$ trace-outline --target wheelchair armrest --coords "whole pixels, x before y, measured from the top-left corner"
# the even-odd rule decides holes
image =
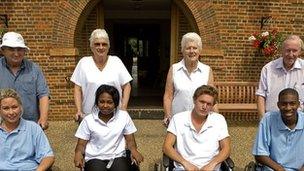
[[[221,170],[224,171],[229,171],[233,170],[233,169],[235,165],[233,161],[229,156],[227,159],[222,162],[221,166]]]
[[[225,163],[230,167],[228,168],[234,168],[235,165],[233,161],[229,156],[224,162]]]
[[[256,171],[257,168],[259,164],[258,164],[254,161],[250,161],[245,167],[244,171]]]
[[[128,149],[126,149],[126,157],[128,161],[129,159],[129,163],[131,164],[131,166],[130,166],[132,171],[139,171],[140,170],[139,166],[134,163],[132,165],[131,162],[132,164],[131,157],[131,151]]]
[[[227,159],[222,162],[221,166],[222,170],[226,171],[229,170],[233,170],[233,169],[235,165],[233,161],[229,156]],[[170,158],[164,154],[163,155],[163,165],[165,168],[169,168],[170,166]]]
[[[163,166],[166,168],[168,168],[170,164],[170,158],[164,154],[163,155],[163,160],[162,158],[163,162]]]

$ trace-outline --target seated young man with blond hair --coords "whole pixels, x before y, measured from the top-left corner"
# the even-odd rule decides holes
[[[182,112],[174,115],[168,126],[167,133],[163,147],[164,152],[170,159],[174,160],[175,170],[219,170],[221,163],[229,157],[230,153],[230,138],[228,133],[227,124],[224,117],[221,115],[212,111],[213,107],[216,103],[218,94],[214,87],[206,85],[198,87],[193,95],[194,107],[191,111]]]

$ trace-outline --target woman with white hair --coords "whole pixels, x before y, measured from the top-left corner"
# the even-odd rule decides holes
[[[109,38],[107,32],[103,29],[95,29],[91,34],[90,39],[90,47],[93,54],[92,56],[87,56],[82,58],[78,63],[70,80],[75,83],[74,92],[74,99],[77,111],[76,114],[75,119],[79,121],[86,115],[93,112],[92,111],[94,104],[94,94],[99,86],[103,84],[111,85],[118,89],[120,96],[120,109],[125,110],[127,109],[129,99],[131,90],[131,86],[129,82],[133,79],[122,62],[117,56],[108,55],[109,50],[110,46]]]
[[[170,119],[174,114],[185,111],[193,109],[193,102],[192,97],[194,92],[199,86],[204,85],[213,85],[213,75],[212,70],[209,66],[204,64],[199,61],[199,57],[202,50],[202,44],[201,37],[197,33],[191,32],[186,34],[182,37],[181,44],[181,50],[183,58],[180,62],[173,64],[170,68],[168,72],[166,83],[165,91],[163,99],[164,113],[164,124],[167,125]]]

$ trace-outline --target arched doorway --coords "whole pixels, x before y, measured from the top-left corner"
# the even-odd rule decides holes
[[[120,57],[129,71],[133,78],[132,85],[132,89],[129,107],[155,106],[162,106],[162,97],[164,90],[165,80],[165,76],[170,64],[170,33],[170,22],[171,18],[170,14],[171,2],[170,0],[150,0],[140,1],[136,0],[132,1],[114,0],[103,0],[104,10],[104,19],[105,27],[112,31],[110,31],[111,41],[113,45],[111,51],[112,52]],[[121,4],[118,8],[117,4]]]
[[[90,51],[88,41],[89,36],[92,30],[96,28],[105,28],[109,34],[111,45],[110,54],[119,56],[129,71],[133,78],[132,85],[132,90],[129,107],[140,107],[144,106],[155,107],[161,107],[167,71],[172,63],[178,61],[181,57],[179,44],[182,35],[189,31],[197,31],[194,21],[190,21],[184,10],[179,7],[182,3],[169,0],[132,0],[128,1],[122,0],[104,0],[98,2],[94,8],[88,13],[80,31],[80,34],[75,37],[76,41],[75,45],[79,50],[80,57],[90,55]]]

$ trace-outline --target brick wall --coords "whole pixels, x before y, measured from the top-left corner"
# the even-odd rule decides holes
[[[249,35],[256,31],[260,31],[260,21],[262,16],[272,16],[271,20],[263,27],[262,31],[270,30],[276,28],[285,35],[293,34],[297,34],[301,36],[304,30],[303,23],[303,17],[304,1],[298,1],[292,0],[286,1],[264,1],[260,0],[254,1],[231,1],[225,0],[221,1],[213,0],[213,5],[216,12],[216,17],[220,30],[220,36],[221,48],[224,52],[224,60],[227,68],[222,72],[225,74],[215,73],[218,75],[220,80],[229,79],[239,81],[245,80],[250,81],[258,81],[261,68],[270,59],[266,59],[259,54],[253,49],[248,41],[247,42]]]
[[[179,16],[179,27],[178,31],[179,29],[178,44],[179,44],[178,49],[178,54],[179,58],[177,62],[183,58],[181,51],[181,42],[180,44],[183,35],[187,33],[188,32],[194,32],[196,31],[192,29],[189,22],[186,18],[182,11],[180,9]]]
[[[52,120],[68,120],[72,119],[73,114],[76,112],[74,104],[73,94],[73,90],[74,84],[70,80],[71,74],[75,67],[76,63],[76,59],[78,56],[78,50],[74,48],[52,48],[49,53],[50,54],[49,65],[47,69],[45,69],[45,73],[49,73],[48,75],[49,87],[51,91],[50,109],[50,113],[49,118]]]
[[[90,14],[88,16],[79,35],[76,35],[76,38],[77,42],[75,42],[75,45],[78,50],[79,50],[79,57],[87,56],[91,55],[91,51],[89,45],[89,41],[90,35],[93,30],[97,28],[97,24],[96,20],[97,16],[96,14],[97,14],[96,8],[94,8]]]
[[[95,6],[100,0],[1,0],[0,7],[0,14],[8,14],[10,19],[9,22],[9,31],[15,31],[21,33],[24,37],[27,44],[31,49],[27,57],[38,63],[42,68],[46,77],[51,90],[52,97],[51,104],[51,113],[50,117],[52,120],[69,119],[75,111],[73,104],[72,86],[68,80],[76,64],[79,57],[89,53],[88,41],[88,37],[90,33],[94,28],[96,13]],[[286,35],[293,33],[301,36],[304,31],[304,0],[272,0],[268,1],[256,0],[207,0],[203,1],[193,0],[184,0],[184,4],[192,14],[197,25],[199,33],[203,40],[203,55],[201,60],[212,67],[214,71],[216,81],[258,81],[261,68],[270,59],[266,59],[260,55],[252,48],[247,40],[250,35],[256,31],[260,31],[260,21],[261,17],[269,16],[273,17],[265,25],[261,31],[269,30],[273,28],[277,28]],[[190,23],[182,13],[180,16],[180,35],[191,30]]]

